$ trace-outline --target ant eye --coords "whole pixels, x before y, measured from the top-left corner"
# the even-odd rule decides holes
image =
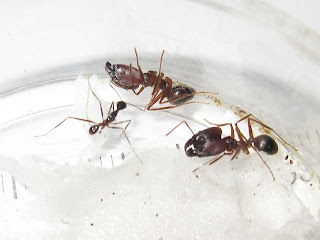
[[[92,135],[96,133],[97,133],[98,129],[99,131],[99,126],[98,125],[94,125],[92,126],[91,126],[89,130],[89,134]]]

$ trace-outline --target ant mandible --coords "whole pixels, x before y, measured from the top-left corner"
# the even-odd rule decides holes
[[[197,92],[196,90],[185,84],[174,81],[168,77],[164,77],[164,75],[161,71],[162,62],[164,51],[162,51],[160,62],[159,72],[153,71],[148,71],[147,73],[143,73],[140,66],[136,49],[134,47],[138,69],[131,66],[133,65],[116,64],[112,65],[110,62],[106,62],[105,67],[106,72],[108,73],[111,79],[111,83],[119,87],[128,90],[132,90],[137,96],[147,87],[153,87],[152,97],[146,107],[147,110],[158,110],[174,108],[180,106],[187,104],[194,103],[200,103],[195,101],[190,102],[193,98],[195,94],[213,94],[210,92]],[[156,108],[151,108],[158,102],[159,104],[170,103],[175,106],[168,106]],[[139,88],[140,87],[138,92],[134,91]],[[163,100],[166,98],[168,100]]]
[[[274,174],[259,152],[262,151],[272,156],[278,152],[278,146],[274,139],[267,135],[263,134],[256,137],[253,136],[252,126],[251,122],[255,122],[261,125],[265,128],[273,132],[286,144],[295,149],[294,147],[289,144],[278,134],[271,128],[263,123],[251,114],[249,114],[242,118],[235,123],[235,127],[239,140],[238,142],[235,138],[233,123],[213,124],[206,120],[209,124],[217,126],[215,127],[210,127],[195,134],[185,120],[183,121],[171,130],[166,136],[169,134],[183,123],[189,128],[193,135],[186,143],[184,148],[185,152],[188,157],[204,157],[215,156],[221,153],[221,155],[208,161],[192,171],[195,172],[203,166],[207,165],[211,165],[226,155],[232,155],[231,160],[235,159],[239,154],[241,150],[246,154],[250,154],[249,147],[253,148],[269,171],[271,174],[274,181],[275,179]],[[249,138],[248,140],[239,129],[238,123],[246,119],[248,120]],[[222,131],[221,127],[225,126],[229,125],[231,129],[231,134],[221,139]]]
[[[36,136],[36,137],[40,137],[45,136],[65,122],[66,120],[71,119],[82,121],[94,124],[89,129],[89,134],[92,135],[97,134],[95,133],[99,132],[99,135],[105,127],[115,129],[119,129],[123,131],[120,135],[124,134],[126,138],[134,153],[141,163],[142,165],[142,161],[134,149],[126,133],[125,132],[127,128],[131,122],[131,120],[127,120],[116,122],[114,122],[119,112],[127,107],[127,103],[122,101],[117,102],[116,105],[116,110],[114,106],[115,105],[113,101],[111,104],[106,118],[104,120],[104,115],[101,102],[92,89],[89,81],[88,79],[88,83],[90,90],[99,103],[102,120],[100,123],[95,122],[91,120],[74,117],[68,117],[66,118],[53,128],[46,133],[45,134]],[[116,126],[112,126],[109,124],[118,125],[123,123],[127,123],[125,127],[123,128]]]

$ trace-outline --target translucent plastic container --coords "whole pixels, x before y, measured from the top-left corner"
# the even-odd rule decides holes
[[[50,8],[34,5],[17,9],[16,16],[29,27],[25,29],[6,27],[13,30],[5,37],[9,47],[2,52],[7,53],[6,72],[2,73],[0,104],[2,110],[0,143],[2,147],[0,165],[1,239],[251,239],[319,239],[320,196],[319,175],[320,165],[317,156],[320,146],[318,81],[317,83],[319,56],[317,26],[310,27],[309,17],[291,7],[287,9],[274,3],[241,1],[226,3],[219,1],[199,2],[187,1],[137,2],[133,5],[125,1],[108,3],[97,1],[92,6],[93,11],[89,11],[86,3],[81,0],[74,12],[75,3],[54,3]],[[105,128],[99,135],[88,135],[90,124],[70,119],[45,136],[39,138],[67,117],[71,116],[101,121],[99,104],[88,89],[88,80],[102,103],[106,115],[111,103],[119,101],[119,97],[110,86],[108,76],[104,69],[105,62],[128,64],[136,62],[133,47],[137,48],[142,71],[158,70],[161,52],[165,50],[162,69],[166,76],[189,85],[199,91],[210,91],[215,94],[195,96],[196,100],[202,102],[162,111],[142,111],[130,105],[118,114],[117,121],[132,120],[126,131],[131,144],[120,134],[122,130]],[[213,123],[234,123],[248,113],[253,114],[279,134],[298,151],[285,144],[271,132],[254,123],[254,135],[268,133],[278,142],[279,150],[275,156],[261,155],[275,175],[275,181],[257,154],[251,148],[249,156],[242,153],[232,162],[227,155],[211,166],[201,167],[195,174],[191,171],[213,158],[190,158],[185,155],[184,146],[193,133],[183,124],[168,136],[165,135],[182,121],[186,121],[195,133],[211,126],[205,119]],[[122,100],[142,108],[149,102],[152,89],[147,89],[139,96],[115,87]],[[243,133],[248,137],[247,123],[243,122],[240,126]],[[224,136],[230,135],[230,127],[222,127]],[[75,14],[72,19],[67,18],[71,8]],[[4,9],[10,12],[13,6],[6,4]],[[18,39],[25,39],[25,46],[20,46]],[[41,18],[43,25],[38,23],[37,18]]]

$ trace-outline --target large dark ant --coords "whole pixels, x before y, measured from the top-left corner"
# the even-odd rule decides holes
[[[127,120],[116,122],[114,122],[119,112],[127,107],[127,103],[122,101],[117,102],[116,105],[116,110],[114,106],[115,105],[113,101],[111,104],[106,118],[104,120],[104,115],[101,102],[92,89],[89,81],[88,79],[88,83],[90,90],[94,96],[98,101],[100,106],[100,110],[102,118],[102,122],[98,123],[91,120],[74,117],[68,117],[66,118],[53,128],[46,133],[45,134],[36,136],[36,137],[40,137],[45,136],[58,127],[67,120],[69,119],[73,119],[90,123],[94,124],[89,129],[89,134],[92,135],[97,134],[95,133],[99,132],[99,135],[105,127],[115,129],[119,129],[123,131],[120,135],[124,134],[126,138],[134,153],[141,163],[142,164],[141,160],[135,151],[126,133],[125,132],[127,128],[131,122],[131,120]],[[123,128],[116,126],[112,126],[109,124],[117,125],[123,123],[127,123],[125,127]]]
[[[216,158],[210,160],[192,171],[195,172],[204,165],[211,165],[226,155],[232,155],[231,160],[232,160],[238,156],[241,150],[246,154],[250,154],[249,147],[253,148],[270,172],[272,176],[273,180],[275,180],[274,174],[259,152],[262,151],[272,156],[278,152],[278,146],[274,139],[267,135],[263,134],[256,137],[253,136],[252,126],[252,122],[256,122],[277,135],[281,141],[294,148],[294,147],[289,144],[278,134],[271,128],[263,123],[251,114],[249,114],[235,123],[235,127],[239,140],[238,142],[235,138],[234,129],[232,123],[214,124],[206,120],[210,124],[217,126],[215,127],[210,127],[195,134],[185,120],[183,121],[171,130],[166,136],[169,134],[183,123],[189,128],[193,135],[192,138],[187,141],[184,148],[185,152],[188,157],[195,157],[193,156],[202,157],[214,156],[222,154]],[[248,120],[249,140],[244,136],[238,127],[238,123],[246,119]],[[221,139],[222,131],[221,127],[225,126],[229,125],[231,129],[231,135]]]
[[[140,66],[136,49],[134,47],[138,69],[131,65],[116,64],[112,65],[110,62],[106,62],[105,67],[106,72],[108,73],[111,79],[111,83],[119,87],[128,90],[132,90],[137,96],[147,87],[153,87],[152,97],[146,107],[147,110],[158,110],[174,108],[180,106],[187,104],[194,103],[199,103],[195,101],[190,102],[193,98],[195,94],[213,94],[210,92],[198,92],[191,87],[185,84],[175,81],[168,77],[164,77],[164,73],[161,72],[162,61],[164,53],[164,50],[161,55],[159,71],[148,71],[147,73],[143,73]],[[175,106],[168,106],[156,108],[151,108],[158,102],[159,104],[170,103]],[[140,87],[137,93],[135,90]],[[163,100],[166,98],[168,100]]]

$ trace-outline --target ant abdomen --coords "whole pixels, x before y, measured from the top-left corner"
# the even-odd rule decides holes
[[[255,147],[260,151],[262,151],[268,154],[269,155],[273,155],[277,153],[278,151],[278,146],[274,139],[267,135],[261,135],[251,140],[254,144]]]
[[[175,86],[171,89],[166,97],[169,100],[171,104],[178,105],[184,104],[192,99],[194,95],[192,93],[196,92],[195,91],[194,89],[190,87],[183,84]]]
[[[127,105],[126,104],[126,103],[122,101],[118,101],[120,102],[117,102],[117,110],[121,110],[125,109]]]

